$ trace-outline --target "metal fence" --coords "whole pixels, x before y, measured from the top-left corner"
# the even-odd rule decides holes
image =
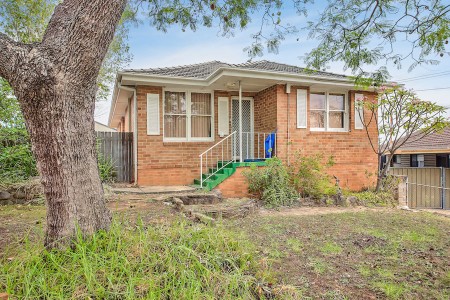
[[[408,206],[412,208],[437,208],[450,209],[450,169],[447,168],[431,167],[422,168],[407,167],[403,168],[390,168],[390,175],[407,175],[407,188]]]
[[[132,148],[133,142],[133,134],[130,132],[96,132],[98,148],[99,153],[106,159],[111,160],[115,168],[116,177],[114,181],[121,182],[133,182],[133,152]]]

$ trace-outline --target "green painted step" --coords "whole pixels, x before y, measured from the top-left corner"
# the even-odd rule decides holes
[[[233,164],[228,164],[225,168],[218,170],[218,172],[216,168],[212,168],[208,170],[208,173],[204,174],[202,174],[202,178],[207,179],[203,181],[203,188],[208,191],[209,191],[216,187],[217,186],[229,177],[234,173],[236,169]],[[193,184],[200,186],[201,183],[199,179],[195,179]],[[223,165],[220,161],[218,164],[219,168]],[[212,174],[217,171],[214,175],[210,175]]]
[[[248,167],[252,165],[261,166],[266,166],[266,161],[250,162],[235,162],[229,163],[229,161],[225,162],[218,162],[217,164],[218,168],[212,168],[208,169],[208,173],[202,174],[202,178],[207,180],[203,180],[203,189],[210,191],[221,183],[229,177],[235,173],[237,167]],[[194,180],[194,185],[200,187],[200,182],[199,178]],[[228,164],[223,169],[217,170],[225,164]],[[209,175],[215,173],[215,174],[208,178]]]

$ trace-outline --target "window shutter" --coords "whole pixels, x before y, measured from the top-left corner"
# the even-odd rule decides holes
[[[363,101],[364,97],[364,95],[362,94],[355,94],[355,129],[363,129],[364,127],[364,107],[361,107],[359,104],[358,106],[359,101]]]
[[[147,135],[160,135],[160,119],[159,98],[159,94],[147,94]]]
[[[298,89],[297,92],[297,128],[306,128],[307,126],[307,90],[302,89]]]
[[[228,97],[218,97],[218,134],[221,136],[230,134],[229,133],[229,101]]]

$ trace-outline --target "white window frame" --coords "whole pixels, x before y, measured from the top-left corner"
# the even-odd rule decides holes
[[[425,156],[422,154],[418,154],[417,157],[417,164],[418,166],[416,167],[420,168],[424,168],[425,166]]]
[[[326,98],[325,123],[325,128],[318,128],[310,127],[310,131],[327,132],[349,132],[349,110],[348,95],[348,91],[335,91],[333,90],[329,91],[312,90],[310,93],[309,101],[311,101],[311,94],[318,93],[325,93]],[[330,111],[333,112],[341,112],[334,110],[330,110],[329,105],[329,94],[340,94],[344,95],[344,128],[329,128],[329,115]],[[311,110],[311,103],[309,103],[308,118],[310,118],[309,113]]]
[[[214,91],[208,90],[189,89],[175,88],[164,88],[162,92],[163,101],[163,105],[162,109],[163,113],[163,142],[213,142],[215,138],[215,130],[214,126],[215,122],[214,117]],[[165,94],[167,92],[184,92],[186,96],[186,137],[179,138],[173,137],[165,137],[165,107],[166,103]],[[211,94],[211,137],[203,138],[205,137],[191,137],[191,120],[192,116],[191,111],[191,93],[198,93]]]

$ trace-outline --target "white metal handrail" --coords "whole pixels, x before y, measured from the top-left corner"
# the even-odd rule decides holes
[[[245,150],[245,155],[243,155],[243,159],[266,159],[266,150],[271,152],[271,157],[276,156],[276,148],[277,135],[276,131],[272,132],[242,132],[242,136],[246,139],[243,142],[243,150]],[[274,134],[274,146],[270,149],[266,149],[266,138],[272,134]]]
[[[221,170],[230,164],[236,161],[233,155],[233,138],[235,138],[237,131],[234,131],[229,135],[224,138],[220,141],[199,155],[200,159],[200,179],[201,187],[203,187],[203,182],[210,178],[216,174]],[[203,179],[203,167],[205,161],[206,170],[208,171],[209,165],[214,166],[215,164],[215,168],[213,172],[209,173],[207,177]],[[219,161],[223,164],[219,167]],[[216,151],[216,153],[213,152]]]

